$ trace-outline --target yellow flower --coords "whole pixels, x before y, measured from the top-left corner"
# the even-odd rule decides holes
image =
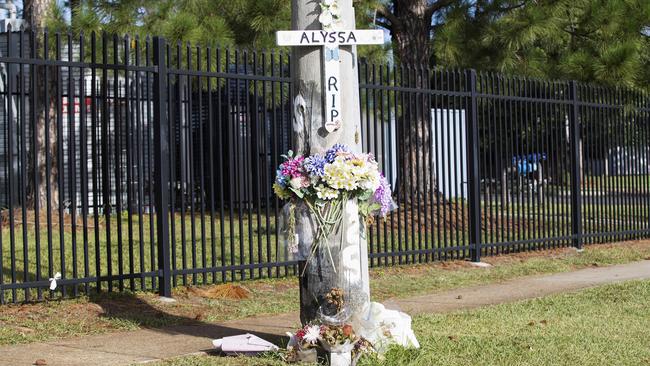
[[[342,189],[352,191],[358,188],[358,184],[354,172],[355,168],[353,164],[348,160],[343,157],[337,157],[335,161],[331,164],[326,165],[324,179],[329,186],[338,190]]]
[[[285,189],[276,182],[276,183],[273,184],[273,190],[276,195],[281,199],[286,199],[290,198],[291,194],[291,192],[286,189]]]

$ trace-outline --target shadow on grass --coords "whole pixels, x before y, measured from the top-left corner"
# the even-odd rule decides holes
[[[102,317],[127,322],[162,334],[173,335],[187,335],[211,340],[231,336],[249,333],[256,335],[279,346],[287,345],[287,337],[276,334],[261,332],[245,325],[239,326],[230,326],[203,321],[200,314],[193,317],[188,315],[174,314],[174,311],[187,305],[179,303],[167,303],[157,300],[151,300],[155,305],[146,301],[132,293],[102,293],[90,297],[90,301],[103,309]],[[213,348],[200,350],[213,354],[220,355]],[[143,343],[151,341],[143,339]]]

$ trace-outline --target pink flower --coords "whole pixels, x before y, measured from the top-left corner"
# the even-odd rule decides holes
[[[353,330],[352,326],[348,324],[343,326],[342,331],[344,335],[345,336],[349,336],[353,334]]]
[[[298,341],[302,341],[306,333],[304,329],[301,329],[297,331],[295,335]]]
[[[304,175],[303,171],[303,167],[304,157],[300,156],[286,161],[280,165],[280,168],[282,175],[287,176],[294,178],[301,177]]]

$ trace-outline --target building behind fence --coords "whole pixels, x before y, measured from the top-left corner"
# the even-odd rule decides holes
[[[156,290],[168,296],[172,287],[297,274],[296,263],[286,260],[277,224],[283,208],[271,191],[277,166],[290,146],[292,88],[289,56],[283,52],[262,52],[168,44],[161,38],[144,39],[98,35],[75,38],[67,35],[14,32],[0,34],[0,207],[0,259],[0,303],[47,298],[49,279],[61,271],[60,292],[66,296],[101,290]],[[368,229],[370,264],[376,266],[468,258],[475,261],[495,254],[649,237],[650,229],[650,98],[640,91],[595,86],[572,82],[537,80],[466,70],[377,65],[359,63],[363,150],[373,152],[394,189],[399,208]],[[46,193],[42,200],[32,199],[40,187]],[[411,143],[415,130],[423,143]]]

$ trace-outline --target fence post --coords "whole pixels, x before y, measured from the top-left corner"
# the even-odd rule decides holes
[[[158,252],[158,263],[159,295],[165,297],[171,297],[170,239],[169,234],[169,200],[168,195],[170,174],[168,163],[170,159],[169,132],[169,117],[167,113],[167,68],[165,56],[166,43],[163,37],[153,37],[153,64],[158,68],[155,72],[153,90],[154,114],[153,124],[154,138],[154,177],[155,193],[156,233]]]
[[[570,81],[571,112],[569,118],[569,135],[571,154],[571,205],[573,246],[578,249],[582,249],[583,243],[582,212],[581,179],[582,168],[581,159],[581,134],[578,98],[578,91],[576,81]]]
[[[475,70],[471,69],[466,71],[466,86],[469,93],[469,103],[467,107],[467,145],[468,167],[469,223],[469,241],[471,257],[472,262],[481,262],[481,236],[480,195],[479,154],[478,108],[477,87],[477,75]]]

